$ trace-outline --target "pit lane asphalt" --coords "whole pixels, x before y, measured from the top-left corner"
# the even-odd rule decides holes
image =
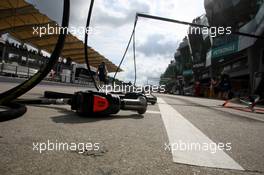
[[[186,97],[158,95],[163,99],[210,138],[216,142],[232,142],[232,152],[228,152],[229,155],[246,169],[246,171],[228,170],[187,165],[180,164],[172,162],[172,156],[170,152],[165,150],[164,144],[168,142],[167,132],[165,128],[159,110],[158,105],[148,107],[149,112],[142,116],[132,112],[122,111],[116,115],[110,117],[94,118],[83,118],[78,116],[70,110],[69,106],[28,106],[28,111],[23,117],[6,122],[0,123],[0,174],[174,174],[262,174],[264,170],[264,157],[262,147],[263,143],[264,127],[263,122],[256,120],[246,118],[233,112],[229,113],[210,108],[193,104],[216,105],[222,103],[212,100],[208,100]],[[55,142],[65,142],[84,143],[91,142],[100,144],[100,152],[80,154],[75,151],[46,151],[42,153],[33,150],[33,142],[47,142],[47,140]],[[38,86],[25,95],[24,98],[40,97],[45,90],[50,90],[64,92],[70,92],[87,89],[83,87],[70,87],[53,84],[43,84]],[[0,82],[1,92],[15,85],[14,83],[6,82]]]

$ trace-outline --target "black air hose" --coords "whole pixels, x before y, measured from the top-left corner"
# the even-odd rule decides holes
[[[39,70],[35,75],[21,84],[7,91],[0,94],[0,106],[6,106],[11,108],[11,110],[0,112],[0,121],[10,120],[11,119],[16,118],[23,115],[26,111],[26,107],[23,105],[18,105],[17,103],[13,103],[13,99],[14,100],[21,96],[33,88],[45,78],[51,70],[58,60],[59,57],[63,48],[67,32],[64,31],[63,28],[68,28],[70,11],[70,0],[64,0],[63,9],[62,29],[58,38],[57,43],[53,52],[52,53],[48,63],[47,64],[44,68]]]

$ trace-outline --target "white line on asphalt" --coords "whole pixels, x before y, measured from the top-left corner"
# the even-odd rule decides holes
[[[177,111],[173,107],[169,105],[162,99],[158,97],[158,102],[161,114],[167,133],[170,145],[181,142],[186,144],[197,143],[201,145],[206,144],[211,145],[216,144],[197,128],[191,123],[187,120]],[[241,166],[226,153],[221,150],[216,151],[218,152],[212,153],[209,149],[208,151],[204,150],[188,150],[184,151],[180,150],[172,150],[173,162],[192,165],[208,167],[228,169],[245,170]]]
[[[150,110],[146,111],[146,113],[155,114],[160,114],[160,111],[148,111]]]

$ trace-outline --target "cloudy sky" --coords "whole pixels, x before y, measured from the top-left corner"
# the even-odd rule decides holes
[[[204,10],[203,0],[95,0],[91,24],[93,31],[90,36],[89,45],[94,48],[114,63],[118,65],[121,58],[124,52],[133,27],[136,12],[144,13],[159,16],[181,20],[190,22],[195,18],[205,13]],[[174,53],[179,43],[187,33],[187,27],[182,25],[148,19],[139,18],[136,30],[136,48],[137,70],[138,84],[146,83],[147,79],[154,81],[157,78],[164,72],[167,66],[173,58]],[[37,7],[42,13],[46,14],[52,19],[60,23],[61,19],[63,0],[26,0]],[[77,27],[83,27],[85,26],[90,0],[71,0],[71,7],[70,26]],[[133,81],[134,73],[132,50],[131,46],[122,67],[124,72],[118,74],[117,78],[126,81]],[[78,38],[82,39],[84,37],[80,35]]]

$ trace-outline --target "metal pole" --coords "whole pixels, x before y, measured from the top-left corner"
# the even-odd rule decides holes
[[[134,35],[135,30],[137,23],[137,19],[138,21],[137,13],[136,15],[134,25],[132,33],[129,40],[125,51],[120,62],[118,67],[117,68],[113,78],[113,84],[115,82],[116,76],[124,60],[128,50],[131,42]]]
[[[4,63],[2,61],[1,68],[1,73],[3,73],[4,65]]]
[[[18,73],[18,66],[16,66],[15,75],[16,76],[18,76],[17,71]]]
[[[28,66],[28,71],[27,76],[29,79],[29,73],[30,71]]]
[[[6,61],[4,61],[5,59],[6,46],[3,46],[3,50],[2,54],[1,58],[2,56],[2,63]]]
[[[133,38],[133,51],[134,65],[134,75],[135,73],[134,77],[135,75],[134,80],[134,87],[136,84],[137,77],[136,62],[136,51],[135,46],[136,48],[135,43],[136,45],[135,40],[136,35],[135,37],[136,32],[136,28],[134,31]]]

